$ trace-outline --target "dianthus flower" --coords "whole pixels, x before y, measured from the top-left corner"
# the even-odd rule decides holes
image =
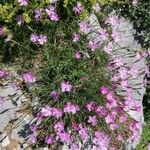
[[[26,72],[28,73],[23,74],[23,78],[24,82],[28,84],[35,83],[36,81],[36,77],[30,72]]]
[[[72,85],[68,82],[62,82],[61,85],[61,91],[64,92],[70,92],[72,89]]]
[[[118,128],[120,126],[114,123],[111,123],[110,126],[110,128],[112,131]]]
[[[35,14],[34,19],[35,17],[36,22],[37,21],[41,20],[42,16],[42,9],[40,8],[36,8],[34,12]]]
[[[100,29],[99,31],[99,35],[100,39],[104,41],[108,38],[108,34],[106,30],[107,29]]]
[[[37,42],[38,38],[37,34],[33,33],[31,33],[30,38],[31,41],[33,42]]]
[[[80,128],[79,133],[79,134],[81,138],[81,139],[86,141],[88,138],[88,129],[86,128],[82,128],[84,127]]]
[[[83,21],[79,23],[80,31],[86,34],[90,31],[89,24],[85,21]]]
[[[20,6],[24,6],[28,5],[28,0],[18,0]]]
[[[120,22],[118,16],[117,16],[113,15],[115,16],[110,16],[108,20],[107,19],[107,23],[109,23],[113,28],[117,28],[119,26]]]
[[[22,25],[24,22],[23,16],[21,15],[20,14],[17,18],[17,23],[18,25]]]
[[[133,0],[132,3],[134,6],[137,6],[138,2],[138,0]]]
[[[122,58],[115,58],[113,62],[114,62],[117,67],[120,67],[124,65]]]
[[[88,46],[91,50],[91,51],[95,51],[99,46],[97,42],[94,40],[90,40]]]
[[[71,143],[71,139],[70,134],[63,131],[63,132],[58,133],[58,135],[62,143],[67,143],[67,144]]]
[[[129,74],[133,77],[131,78],[135,78],[134,79],[138,77],[139,71],[139,70],[138,66],[132,66],[129,71]]]
[[[55,118],[59,118],[62,117],[63,113],[61,109],[55,108],[53,108],[52,111],[52,116],[57,117]]]
[[[58,92],[56,91],[52,91],[50,95],[54,100],[59,100],[60,98],[60,96]]]
[[[88,110],[89,111],[94,111],[95,107],[95,103],[93,101],[89,102],[86,106],[86,107]]]
[[[57,122],[54,126],[55,131],[58,135],[58,133],[64,131],[64,123],[60,121],[61,122]]]
[[[75,54],[75,58],[76,60],[80,60],[82,57],[81,52],[76,52]]]
[[[78,15],[82,12],[83,8],[82,4],[80,3],[82,2],[77,2],[76,6],[73,8],[73,12],[74,10],[75,14],[79,14]]]
[[[104,50],[107,54],[111,54],[113,50],[113,46],[111,42],[110,42],[104,47]]]
[[[73,33],[73,37],[71,38],[73,38],[73,42],[78,42],[80,39],[80,34],[76,33]]]
[[[92,126],[96,126],[97,124],[97,120],[96,116],[89,116],[88,123],[91,123]]]
[[[37,139],[36,135],[32,134],[29,139],[32,143],[33,144],[35,144],[37,140]]]
[[[94,3],[96,4],[93,4],[92,9],[93,7],[93,11],[94,9],[97,14],[101,9],[98,3]]]
[[[104,95],[108,93],[109,93],[109,88],[103,86],[100,88],[100,92]]]
[[[47,135],[45,139],[45,143],[48,144],[53,144],[55,142],[55,138],[53,136],[49,135]]]
[[[50,19],[50,20],[55,21],[59,21],[59,19],[58,14],[57,14],[54,6],[50,5],[48,9],[46,9],[46,13],[47,13]]]
[[[4,70],[1,70],[0,68],[0,78],[4,78],[8,76],[8,72]]]
[[[40,34],[38,37],[37,41],[38,41],[40,45],[42,45],[47,42],[47,36]]]
[[[67,102],[67,103],[64,108],[64,112],[70,113],[74,114],[80,110],[79,106],[77,105],[72,104],[71,102]]]
[[[71,150],[80,150],[80,148],[78,144],[72,143],[71,142],[70,149]]]
[[[98,132],[95,132],[95,137],[94,135],[93,143],[99,147],[99,150],[107,150],[110,142],[110,138],[104,133],[100,131],[96,131]]]
[[[97,115],[98,115],[102,117],[106,117],[107,113],[108,113],[106,108],[103,106],[98,106],[96,109],[96,111]]]
[[[115,42],[119,42],[121,39],[121,34],[119,32],[113,31],[113,33],[111,35],[113,39]]]
[[[43,116],[47,117],[48,116],[52,116],[53,111],[52,113],[53,109],[53,108],[47,105],[46,106],[42,108],[41,112]]]
[[[127,68],[123,67],[121,67],[121,69],[120,67],[118,71],[121,79],[126,79],[128,76],[129,72]]]
[[[105,120],[107,124],[112,123],[114,123],[115,118],[112,114],[108,114],[105,118]]]

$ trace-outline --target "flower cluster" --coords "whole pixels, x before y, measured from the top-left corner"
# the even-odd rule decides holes
[[[120,23],[119,17],[115,15],[109,16],[104,23],[105,27],[98,30],[97,35],[100,40],[99,42],[97,38],[91,39],[87,38],[88,34],[90,34],[92,25],[85,19],[81,20],[80,16],[85,8],[81,2],[77,2],[71,9],[79,21],[75,20],[77,23],[75,24],[76,28],[70,33],[70,28],[65,25],[70,22],[74,24],[71,19],[65,22],[65,19],[59,22],[62,14],[58,14],[55,5],[55,1],[48,7],[43,8],[40,6],[33,10],[33,17],[37,25],[42,27],[37,32],[38,28],[32,29],[29,24],[30,34],[29,42],[37,43],[42,52],[42,61],[47,62],[42,65],[40,72],[36,71],[39,76],[38,83],[37,81],[38,76],[36,76],[31,72],[26,72],[22,75],[23,83],[31,86],[36,82],[36,91],[40,87],[41,90],[38,95],[40,104],[38,107],[36,116],[34,121],[30,126],[31,134],[29,139],[33,144],[44,143],[50,147],[58,142],[68,145],[71,150],[81,150],[81,143],[91,142],[91,150],[115,150],[119,149],[124,141],[128,141],[130,143],[140,136],[139,131],[142,125],[141,123],[131,118],[128,113],[132,110],[139,114],[142,110],[140,102],[134,100],[133,92],[133,88],[130,84],[130,79],[136,79],[141,72],[139,68],[133,64],[130,68],[121,57],[113,57],[103,70],[100,70],[104,55],[109,54],[110,57],[114,50],[113,45],[120,42],[122,34],[118,30]],[[106,69],[110,74],[111,77],[109,86],[105,85],[97,76],[101,76]],[[98,13],[102,10],[99,3],[92,4],[92,10],[96,13]],[[17,17],[17,24],[21,27],[20,25],[25,24],[25,18],[22,14]],[[26,6],[31,2],[27,0],[18,0],[19,6]],[[3,70],[0,70],[0,79],[8,76],[7,72]],[[147,53],[137,53],[136,58],[146,57]],[[0,27],[0,36],[4,36],[4,27]],[[0,105],[2,105],[4,101],[4,97],[0,96]],[[118,90],[123,91],[124,95],[118,94]],[[54,33],[44,33],[48,31],[51,32],[54,28]],[[61,24],[60,29],[57,29],[57,25]],[[48,17],[44,23],[43,24],[44,17]],[[48,26],[48,30],[44,30],[46,26]],[[54,37],[48,37],[48,35],[54,35]],[[42,66],[45,70],[45,72],[41,70]],[[67,61],[60,61],[67,58]],[[98,55],[102,52],[102,57]],[[62,30],[67,28],[67,31]],[[34,46],[34,45],[29,43],[29,45]],[[38,33],[41,31],[42,34]]]
[[[45,35],[40,34],[39,37],[37,34],[33,33],[30,35],[30,40],[34,43],[38,42],[41,46],[42,45],[46,43],[47,41],[47,36]]]
[[[49,17],[51,21],[57,21],[55,22],[59,21],[59,17],[57,13],[56,12],[55,7],[52,5],[50,5],[49,8],[46,9],[46,12]]]

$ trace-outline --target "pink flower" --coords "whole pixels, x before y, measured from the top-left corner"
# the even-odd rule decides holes
[[[38,37],[37,34],[33,33],[31,33],[30,38],[31,41],[33,42],[37,42],[38,41]]]
[[[37,37],[39,38],[37,39],[40,45],[42,45],[47,42],[47,36],[41,34]]]
[[[98,106],[96,110],[97,115],[102,116],[100,117],[105,117],[107,114],[108,113],[106,108],[103,106]]]
[[[51,107],[47,105],[46,106],[42,108],[41,112],[43,116],[47,117],[48,116],[52,116],[52,111],[53,111],[52,107]]]
[[[88,110],[89,111],[94,111],[95,107],[95,103],[93,101],[89,102],[86,106],[86,107]]]
[[[99,46],[97,42],[94,40],[90,40],[88,46],[91,50],[91,51],[95,51]]]
[[[36,76],[35,78],[31,72],[27,72],[29,73],[25,73],[23,76],[23,80],[24,78],[25,83],[29,83],[29,84],[37,82],[36,81]]]
[[[59,18],[57,14],[55,13],[53,13],[50,18],[52,21],[59,21]]]
[[[73,12],[74,10],[75,14],[79,14],[78,15],[82,12],[83,8],[82,4],[80,3],[82,2],[77,2],[76,6],[73,8]]]
[[[18,0],[20,6],[24,6],[28,5],[28,0]]]
[[[106,104],[106,106],[108,109],[112,109],[112,108],[117,106],[117,100],[113,98],[109,100],[108,100]]]
[[[128,77],[129,72],[127,68],[123,67],[121,67],[121,69],[120,67],[118,71],[119,71],[120,78],[124,79]]]
[[[46,13],[47,13],[50,19],[50,20],[55,21],[59,21],[59,19],[58,14],[57,14],[54,6],[50,5],[48,9],[46,9]]]
[[[109,42],[108,45],[107,44],[104,48],[104,50],[107,54],[111,54],[113,50],[113,46],[111,42]]]
[[[8,74],[9,73],[4,70],[1,70],[0,68],[0,78],[5,78]]]
[[[71,38],[73,38],[73,42],[78,42],[80,39],[80,34],[76,33],[73,33],[73,37]]]
[[[99,35],[101,39],[101,40],[105,41],[108,37],[108,33],[107,33],[106,29],[103,29],[99,30]]]
[[[118,16],[113,16],[109,17],[110,18],[106,21],[114,28],[117,28],[119,26],[120,22]]]
[[[86,128],[82,128],[79,130],[79,134],[82,140],[87,140],[88,138],[88,129]]]
[[[129,73],[134,79],[138,77],[139,73],[139,69],[138,66],[132,66],[130,69]]]
[[[125,89],[129,87],[129,85],[128,80],[124,80],[120,82],[122,87]]]
[[[31,123],[30,129],[32,132],[36,132],[38,128],[36,124],[34,122],[32,125]]]
[[[60,96],[58,92],[56,91],[52,91],[50,95],[54,100],[59,100],[60,98]]]
[[[76,112],[80,111],[79,106],[77,105],[72,104],[71,102],[67,102],[67,103],[64,108],[64,112],[75,114]]]
[[[47,136],[46,136],[45,140],[46,144],[53,144],[55,142],[55,138],[53,136],[49,135]]]
[[[97,120],[96,116],[89,116],[88,123],[91,123],[92,126],[96,126],[97,124]]]
[[[64,131],[64,123],[62,122],[57,122],[54,126],[55,131],[58,135],[58,133]]]
[[[109,93],[109,88],[103,86],[100,88],[100,92],[104,95],[108,93]]]
[[[120,133],[117,137],[118,140],[120,141],[124,141],[123,137]]]
[[[121,34],[119,32],[113,31],[112,35],[111,35],[113,39],[115,42],[119,42],[121,39]]]
[[[107,93],[106,97],[107,101],[112,101],[110,100],[114,99],[113,93],[110,91],[111,92]]]
[[[127,117],[125,115],[122,115],[119,117],[119,121],[122,123],[126,121]]]
[[[137,6],[138,2],[138,0],[133,0],[132,3],[134,6]]]
[[[67,143],[67,144],[71,143],[71,139],[70,134],[69,134],[65,132],[61,132],[59,133],[58,134],[58,135],[62,143]]]
[[[55,108],[53,108],[52,111],[52,116],[57,117],[55,118],[59,118],[62,117],[63,113],[61,109]]]
[[[112,131],[118,128],[119,126],[117,124],[113,123],[114,124],[110,124],[110,128]]]
[[[82,56],[81,57],[81,52],[76,52],[75,55],[75,59],[80,60]]]
[[[124,65],[122,58],[115,58],[113,62],[114,62],[117,67],[120,67]]]
[[[93,7],[93,11],[94,9],[97,14],[101,9],[98,3],[94,3],[96,4],[93,4],[92,9]]]
[[[35,16],[34,17],[36,21],[38,21],[42,19],[42,9],[40,8],[36,8],[34,12],[35,12]]]
[[[114,74],[113,78],[112,76],[112,81],[115,82],[119,81],[120,79],[120,75],[118,74]]]
[[[44,117],[41,112],[39,113],[38,113],[36,117],[38,121],[42,121]]]
[[[109,114],[105,117],[105,120],[107,124],[111,123],[115,123],[114,122],[115,119],[113,115]]]
[[[78,144],[73,143],[69,146],[71,146],[70,149],[71,150],[80,150],[80,148]]]
[[[32,134],[29,139],[32,143],[33,144],[35,144],[37,140],[37,137],[33,134]]]
[[[96,131],[98,132],[95,132],[95,135],[93,139],[93,143],[99,147],[98,150],[107,150],[110,142],[110,138],[104,133],[100,131]]]
[[[17,18],[17,23],[18,25],[22,25],[24,22],[23,16],[21,15],[20,14]]]
[[[87,22],[83,21],[79,23],[80,31],[86,34],[90,31],[89,24]]]
[[[61,91],[64,92],[70,92],[72,89],[72,85],[68,82],[62,82],[61,85]]]

